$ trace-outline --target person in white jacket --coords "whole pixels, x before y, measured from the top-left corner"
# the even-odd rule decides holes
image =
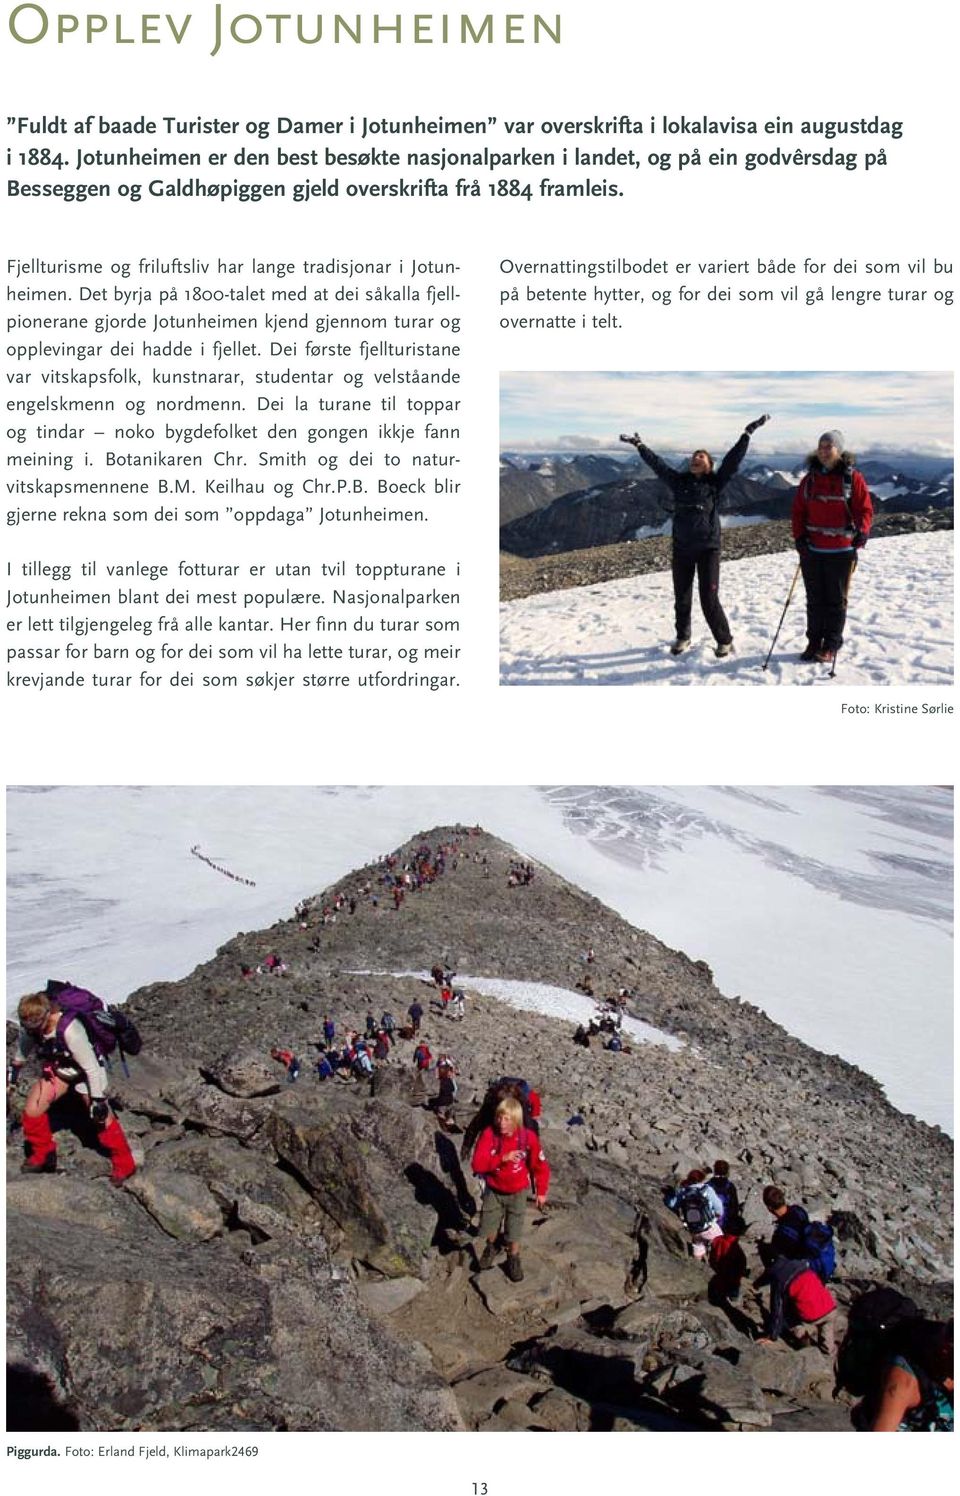
[[[16,1056],[12,1063],[11,1083],[15,1085],[20,1070],[33,1052],[39,1055],[43,1071],[28,1093],[22,1117],[26,1157],[21,1171],[27,1174],[56,1172],[57,1150],[49,1116],[50,1107],[73,1090],[84,1099],[100,1143],[112,1158],[111,1183],[120,1185],[135,1172],[136,1165],[120,1123],[107,1103],[107,1074],[81,1017],[75,1016],[43,991],[22,997],[18,1006],[19,1030]]]

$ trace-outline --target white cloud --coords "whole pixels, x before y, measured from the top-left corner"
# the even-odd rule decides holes
[[[809,448],[822,429],[839,426],[853,450],[904,449],[949,457],[952,453],[953,378],[945,372],[717,372],[609,373],[597,372],[504,373],[501,380],[502,442],[503,446],[572,446],[571,430],[585,446],[616,446],[619,432],[637,430],[652,444],[678,449],[704,444],[711,448],[732,444],[746,422],[767,411],[773,419],[752,444],[755,452]]]

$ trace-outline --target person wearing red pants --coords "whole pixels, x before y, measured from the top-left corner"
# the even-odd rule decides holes
[[[32,993],[22,998],[18,1006],[20,1029],[17,1054],[12,1065],[12,1080],[15,1084],[20,1069],[33,1051],[39,1055],[43,1072],[29,1092],[22,1117],[26,1156],[21,1172],[32,1174],[56,1171],[56,1144],[48,1115],[50,1107],[73,1089],[86,1101],[92,1123],[98,1129],[98,1141],[112,1159],[110,1182],[119,1187],[137,1168],[123,1130],[106,1099],[107,1079],[105,1068],[95,1048],[82,1017],[74,1016],[46,993]]]

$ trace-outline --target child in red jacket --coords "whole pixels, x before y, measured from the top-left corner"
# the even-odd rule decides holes
[[[478,1138],[472,1161],[473,1172],[484,1177],[486,1187],[482,1203],[479,1231],[487,1240],[478,1264],[481,1271],[491,1268],[497,1256],[497,1239],[502,1229],[507,1245],[506,1273],[512,1282],[522,1282],[523,1272],[519,1254],[525,1223],[526,1194],[533,1184],[538,1208],[545,1204],[551,1172],[536,1134],[523,1126],[523,1107],[517,1099],[508,1096],[497,1105],[492,1126],[484,1129]]]

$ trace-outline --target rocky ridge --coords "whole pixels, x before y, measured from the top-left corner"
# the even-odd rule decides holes
[[[528,558],[500,552],[500,601],[512,601],[539,593],[589,585],[670,569],[672,542],[669,536],[655,536],[639,541],[625,541]],[[779,520],[727,529],[723,532],[722,558],[728,561],[794,549],[789,521]],[[871,533],[871,545],[888,536],[953,529],[953,508],[911,513],[877,515]]]
[[[507,886],[514,849],[483,833],[445,827],[416,837],[398,855],[401,865],[421,842],[460,844],[442,879],[407,897],[398,912],[379,894],[379,866],[359,870],[309,901],[305,930],[297,918],[233,939],[183,981],[142,988],[127,1004],[145,1037],[144,1051],[113,1089],[142,1167],[124,1191],[108,1189],[105,1163],[82,1130],[61,1132],[62,1175],[21,1179],[17,1135],[8,1146],[8,1354],[12,1369],[10,1427],[251,1431],[269,1429],[776,1429],[849,1427],[849,1406],[834,1401],[821,1355],[754,1344],[760,1306],[749,1291],[737,1309],[710,1302],[707,1271],[688,1257],[683,1229],[661,1203],[662,1186],[694,1165],[726,1157],[746,1199],[747,1249],[767,1226],[758,1192],[773,1178],[818,1217],[832,1212],[840,1249],[840,1304],[869,1281],[891,1281],[935,1311],[950,1298],[952,1146],[945,1134],[891,1108],[874,1080],[841,1059],[809,1049],[752,1006],[718,993],[707,965],[667,948],[542,866],[530,887]],[[434,1054],[451,1051],[459,1068],[458,1120],[469,1118],[491,1075],[524,1073],[544,1095],[543,1143],[555,1175],[546,1212],[531,1212],[522,1284],[475,1270],[471,1230],[478,1192],[457,1143],[423,1106],[436,1084],[416,1077],[404,1039],[371,1083],[316,1082],[311,1065],[324,1013],[362,1030],[367,1008],[402,1015],[416,996],[427,1010],[423,1029]],[[630,1011],[684,1041],[679,1052],[648,1043],[620,1055],[572,1044],[573,1025],[484,996],[466,980],[466,1020],[447,1019],[418,974],[438,960],[471,975],[631,994]],[[300,1054],[304,1072],[293,1086],[268,1053],[278,1043]],[[284,975],[240,976],[275,950],[285,959]],[[323,922],[338,891],[359,901]]]

